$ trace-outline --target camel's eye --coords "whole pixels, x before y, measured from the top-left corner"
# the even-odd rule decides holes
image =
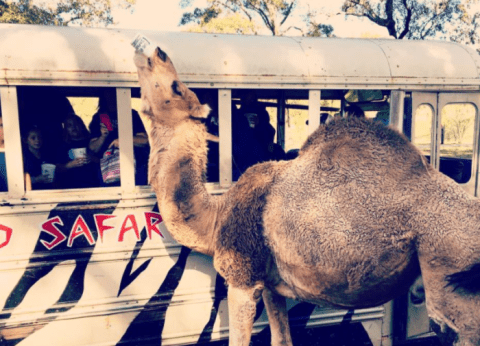
[[[157,54],[160,59],[164,62],[166,62],[167,56],[167,54],[158,47],[157,48]]]
[[[176,94],[180,96],[182,96],[182,92],[181,92],[179,83],[176,81],[175,80],[172,84],[172,91]]]
[[[151,58],[147,58],[148,65],[151,69],[152,66],[152,63]]]

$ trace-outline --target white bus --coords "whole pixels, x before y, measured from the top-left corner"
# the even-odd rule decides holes
[[[138,114],[140,93],[130,42],[138,32],[112,29],[93,29],[0,24],[0,148],[0,345],[179,345],[200,343],[228,338],[228,321],[225,284],[213,269],[211,258],[188,250],[174,241],[165,227],[153,192],[147,184],[148,121]],[[465,187],[471,194],[478,195],[480,63],[477,53],[463,46],[445,42],[220,35],[189,33],[142,32],[169,53],[183,82],[196,92],[203,103],[209,103],[213,111],[206,124],[212,135],[206,180],[211,194],[222,194],[254,160],[292,159],[309,134],[330,117],[353,115],[370,117],[403,131],[423,151],[433,165]],[[293,332],[313,327],[358,325],[374,346],[391,345],[393,337],[401,341],[430,334],[423,301],[405,296],[397,301],[376,308],[352,310],[325,309],[289,300],[289,311]],[[252,96],[266,126],[245,144],[236,140],[236,119]],[[104,179],[100,165],[108,159],[108,147],[120,149],[113,182]],[[259,336],[269,325],[262,307],[253,329]],[[260,119],[253,117],[250,127],[257,127]],[[49,177],[47,170],[53,166],[55,172]]]

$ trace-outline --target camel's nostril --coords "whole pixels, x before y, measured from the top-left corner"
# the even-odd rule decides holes
[[[180,96],[182,96],[182,93],[180,89],[179,83],[176,81],[174,81],[171,86],[174,93]]]

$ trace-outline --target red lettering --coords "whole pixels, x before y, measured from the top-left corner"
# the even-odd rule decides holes
[[[137,223],[134,214],[129,214],[131,215],[127,215],[121,227],[119,236],[118,240],[119,242],[123,242],[125,233],[133,229],[136,235],[138,241],[139,239],[140,241],[140,237]],[[131,224],[131,226],[127,227],[126,225],[129,220]]]
[[[94,245],[95,241],[91,232],[83,217],[79,215],[76,220],[73,226],[68,239],[68,243],[67,245],[68,247],[72,247],[73,243],[74,240],[81,235],[82,235],[86,238],[90,245]]]
[[[0,248],[2,248],[8,245],[11,239],[11,238],[13,231],[12,229],[6,226],[0,224],[0,231],[4,231],[6,234],[6,240],[2,243],[0,243]]]
[[[151,212],[145,212],[145,216],[147,232],[149,239],[152,239],[152,232],[159,234],[163,239],[164,237],[159,228],[158,225],[163,221],[162,217],[159,213]]]
[[[106,225],[104,225],[104,221],[105,221],[112,218],[116,218],[118,216],[113,215],[98,214],[94,215],[94,217],[95,223],[99,234],[99,238],[103,244],[103,236],[104,232],[110,229],[113,229],[114,227]]]
[[[41,243],[49,250],[50,250],[57,246],[62,242],[66,240],[66,236],[54,225],[57,224],[63,226],[63,223],[59,216],[57,216],[53,218],[48,220],[44,223],[42,225],[42,231],[43,231],[49,234],[55,238],[50,242],[48,242],[44,240],[40,240]]]

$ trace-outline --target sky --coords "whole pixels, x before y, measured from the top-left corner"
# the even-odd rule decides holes
[[[195,0],[193,6],[185,9],[180,8],[179,4],[180,0],[137,0],[133,14],[127,11],[118,10],[114,14],[114,20],[119,23],[115,27],[123,28],[145,30],[172,31],[180,31],[186,28],[178,26],[183,13],[189,11],[193,11],[195,4],[198,8],[205,4],[205,0]],[[345,19],[345,15],[341,12],[341,6],[344,0],[298,0],[300,1],[298,6],[303,7],[310,6],[316,9],[323,7],[327,8],[328,12],[339,13],[330,17],[320,15],[321,23],[330,24],[334,27],[334,35],[341,37],[359,37],[366,32],[382,37],[388,37],[387,30],[370,23],[367,19],[361,19],[351,16]],[[303,13],[302,8],[298,8],[285,25],[294,25],[302,19],[298,17],[298,13]],[[261,33],[267,35],[270,33],[266,31]]]

